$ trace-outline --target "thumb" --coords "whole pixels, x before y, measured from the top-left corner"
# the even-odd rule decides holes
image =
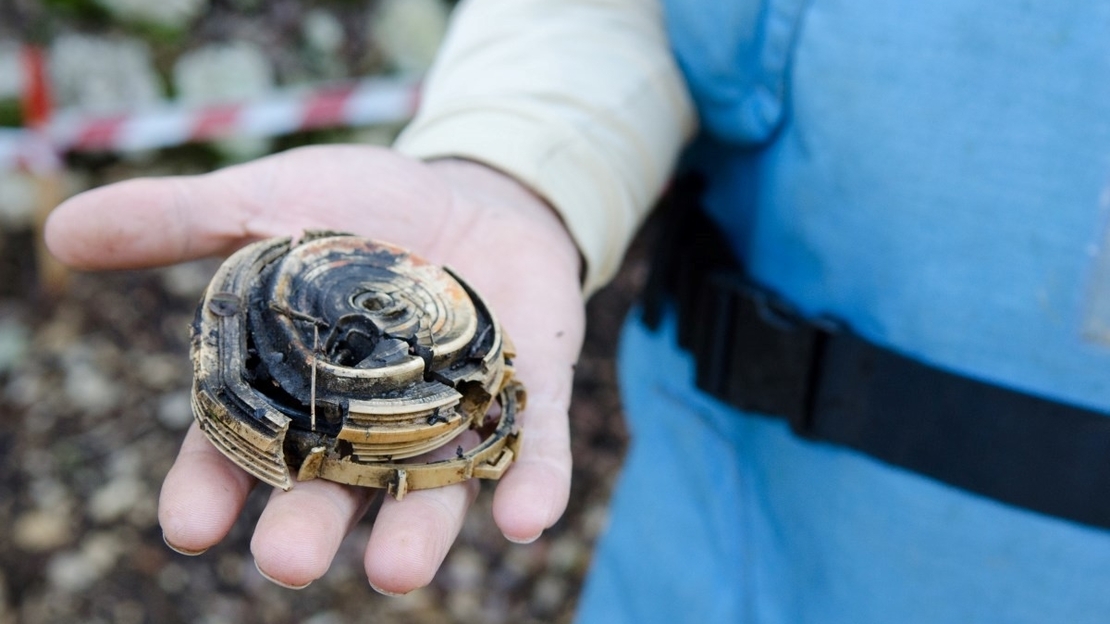
[[[230,251],[252,239],[244,225],[247,203],[225,177],[218,174],[195,176],[137,179],[113,184],[76,195],[56,208],[47,221],[44,234],[48,248],[61,261],[76,268],[93,270],[139,268],[169,264]]]

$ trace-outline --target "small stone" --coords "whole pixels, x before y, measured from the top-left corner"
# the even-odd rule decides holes
[[[266,581],[267,585],[265,593],[250,592],[255,596],[265,596],[265,600],[252,600],[251,620],[259,622],[283,622],[288,621],[289,615],[295,608],[294,604],[305,598],[302,593],[286,590]],[[251,571],[256,570],[252,561],[249,565]]]
[[[123,550],[120,540],[112,533],[107,532],[91,533],[83,542],[81,550],[83,556],[100,569],[106,571],[113,566]]]
[[[177,355],[153,354],[155,355],[140,355],[140,364],[137,372],[142,383],[149,388],[156,390],[162,390],[184,386],[190,377],[183,358]]]
[[[89,500],[88,511],[90,517],[97,522],[105,523],[114,521],[132,509],[138,501],[146,496],[146,489],[144,484],[138,479],[131,477],[121,477],[111,481],[95,492]]]
[[[203,624],[238,624],[247,620],[250,611],[245,601],[240,598],[218,594],[205,601],[204,607],[206,611],[200,621]]]
[[[55,510],[36,510],[19,515],[13,526],[13,539],[16,546],[22,550],[30,552],[43,552],[55,549],[69,542],[72,537],[69,515]]]
[[[193,300],[198,299],[205,290],[215,269],[210,262],[202,260],[178,264],[161,270],[162,283],[169,292],[176,296]]]
[[[109,464],[108,473],[115,477],[138,477],[144,469],[144,463],[142,455],[138,448],[133,445],[129,445],[115,449],[109,459]]]
[[[244,558],[236,554],[224,554],[218,561],[216,567],[217,574],[221,581],[229,585],[238,586],[241,582],[245,568],[244,563]]]
[[[126,512],[126,520],[130,525],[139,529],[145,529],[155,526],[158,522],[156,497],[152,496],[143,496],[137,500],[135,504]]]
[[[22,364],[27,353],[31,337],[31,333],[25,325],[13,319],[0,319],[0,374],[8,372],[18,367]],[[0,188],[3,188],[4,182],[0,178]]]
[[[51,585],[60,590],[71,593],[85,592],[113,567],[121,552],[121,544],[111,535],[101,533],[93,535],[86,539],[79,550],[63,552],[51,558],[47,565],[46,575]]]
[[[286,75],[297,82],[309,77],[315,80],[326,80],[341,79],[349,76],[344,50],[346,35],[343,25],[332,12],[320,8],[313,8],[304,14],[301,25],[301,36],[304,43],[302,58],[307,75],[303,77]]]
[[[483,582],[487,565],[484,557],[473,548],[458,547],[450,556],[445,567],[445,581],[450,589],[457,591],[473,590],[481,586]]]
[[[64,301],[59,306],[55,313],[44,326],[40,326],[36,331],[35,342],[36,349],[43,352],[56,355],[64,360],[68,357],[68,352],[80,338],[84,328],[84,313],[77,305]]]
[[[402,72],[413,73],[423,73],[430,67],[446,31],[450,8],[441,0],[384,0],[371,16],[370,31],[372,40],[391,65]]]
[[[5,395],[12,404],[25,407],[31,406],[37,403],[47,391],[47,387],[40,375],[27,371],[21,371],[17,369],[4,390]]]
[[[66,373],[63,387],[66,395],[73,403],[91,415],[103,415],[117,406],[121,395],[121,391],[114,381],[96,369],[88,362],[75,361],[71,363]]]
[[[512,602],[509,596],[503,593],[497,592],[487,592],[482,607],[482,612],[480,616],[477,620],[486,624],[504,624],[508,622],[517,622],[521,619],[513,616]]]
[[[531,606],[534,611],[542,615],[548,615],[553,614],[563,607],[568,595],[568,587],[565,580],[547,573],[536,582],[531,595]]]
[[[452,591],[447,596],[447,608],[451,615],[453,620],[459,622],[472,622],[481,621],[482,609],[481,601],[477,591],[471,590],[465,591]]]
[[[44,509],[52,509],[64,506],[68,509],[72,502],[68,489],[57,480],[47,475],[56,469],[54,457],[48,450],[39,452],[28,452],[24,467],[28,475],[33,477],[29,490],[31,496],[37,506]]]
[[[38,198],[38,193],[34,180],[29,174],[18,172],[1,172],[0,177],[0,228],[10,230],[30,229],[33,225]],[[0,72],[4,71],[0,66]]]
[[[530,544],[514,545],[508,548],[502,562],[502,567],[513,571],[521,576],[527,576],[533,573],[539,566],[539,561],[542,550],[540,542],[534,542]]]
[[[504,555],[498,565],[489,571],[489,578],[485,583],[497,593],[504,593],[512,591],[524,584],[535,572],[540,566],[539,555],[541,543],[533,543],[526,545],[514,545],[505,549]]]
[[[596,539],[608,528],[609,514],[607,505],[599,503],[594,503],[589,506],[583,515],[581,522],[582,529],[581,533],[583,538],[591,541]]]
[[[314,50],[324,54],[333,55],[338,54],[344,43],[345,35],[342,23],[331,13],[322,9],[311,9],[305,14],[302,24],[302,33],[306,43]]]
[[[189,390],[164,394],[159,400],[156,415],[158,421],[168,429],[175,431],[186,430],[193,421],[193,416],[191,404],[191,396]]]
[[[174,563],[167,563],[158,574],[157,581],[160,588],[168,594],[176,594],[182,592],[188,587],[189,579],[189,575],[185,568],[178,564]]]
[[[565,575],[583,566],[588,556],[586,549],[580,538],[565,533],[552,543],[547,554],[547,569],[553,573],[561,575]]]

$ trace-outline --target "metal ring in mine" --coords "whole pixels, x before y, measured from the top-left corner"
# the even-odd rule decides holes
[[[515,420],[526,399],[522,385],[513,378],[511,345],[487,305],[475,291],[447,269],[435,266],[397,247],[346,234],[312,231],[296,242],[286,238],[264,240],[240,249],[219,268],[198,308],[193,327],[192,358],[194,367],[193,412],[202,430],[220,451],[258,479],[286,490],[297,480],[320,478],[353,485],[386,488],[398,499],[411,490],[439,487],[473,478],[498,479],[519,453],[519,432]],[[481,441],[468,450],[459,445],[449,457],[421,463],[417,456],[447,445],[468,429],[477,430]]]

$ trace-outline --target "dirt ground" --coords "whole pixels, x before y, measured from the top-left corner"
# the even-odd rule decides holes
[[[328,574],[302,592],[273,586],[256,572],[249,551],[250,532],[267,492],[261,487],[227,540],[200,557],[182,557],[164,546],[156,519],[157,492],[191,418],[189,407],[188,325],[195,303],[217,261],[205,261],[157,271],[73,275],[65,294],[53,299],[37,294],[29,231],[3,233],[0,243],[0,526],[9,527],[0,537],[0,623],[93,622],[246,622],[330,624],[344,622],[570,622],[594,543],[606,520],[606,505],[626,443],[614,378],[613,353],[621,319],[643,274],[642,252],[635,253],[615,284],[592,298],[588,339],[577,372],[575,399],[571,412],[575,462],[572,499],[565,517],[533,545],[508,544],[494,528],[490,514],[491,487],[486,486],[460,537],[432,585],[402,598],[380,597],[365,583],[360,550],[370,528],[369,519],[356,526]]]

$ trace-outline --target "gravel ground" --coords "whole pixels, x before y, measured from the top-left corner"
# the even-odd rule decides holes
[[[576,374],[576,397],[571,409],[575,464],[571,504],[565,517],[533,545],[511,545],[495,530],[490,513],[491,487],[486,487],[433,585],[401,598],[380,597],[365,583],[360,550],[370,528],[369,520],[355,527],[326,576],[300,592],[275,587],[258,575],[249,552],[250,532],[268,492],[259,489],[228,539],[200,557],[184,557],[164,547],[155,514],[159,487],[190,421],[188,327],[195,303],[218,261],[205,261],[157,271],[72,275],[65,292],[50,298],[39,293],[35,274],[28,179],[0,175],[0,527],[0,624],[67,622],[246,622],[331,624],[345,622],[570,622],[596,537],[606,524],[606,505],[626,443],[612,366],[616,335],[633,291],[643,279],[642,241],[615,283],[591,300],[587,344]],[[19,124],[17,41],[32,36],[50,47],[58,97],[66,107],[105,111],[149,98],[179,97],[205,101],[237,96],[247,82],[261,88],[393,71],[419,71],[441,30],[445,3],[438,0],[317,1],[177,0],[156,3],[128,0],[14,0],[0,3],[0,125]],[[338,141],[386,142],[396,128],[320,132],[248,144],[193,146],[129,156],[70,155],[66,183],[71,192],[134,176],[200,172],[261,153],[307,143]],[[227,81],[220,67],[255,68],[254,78]]]

